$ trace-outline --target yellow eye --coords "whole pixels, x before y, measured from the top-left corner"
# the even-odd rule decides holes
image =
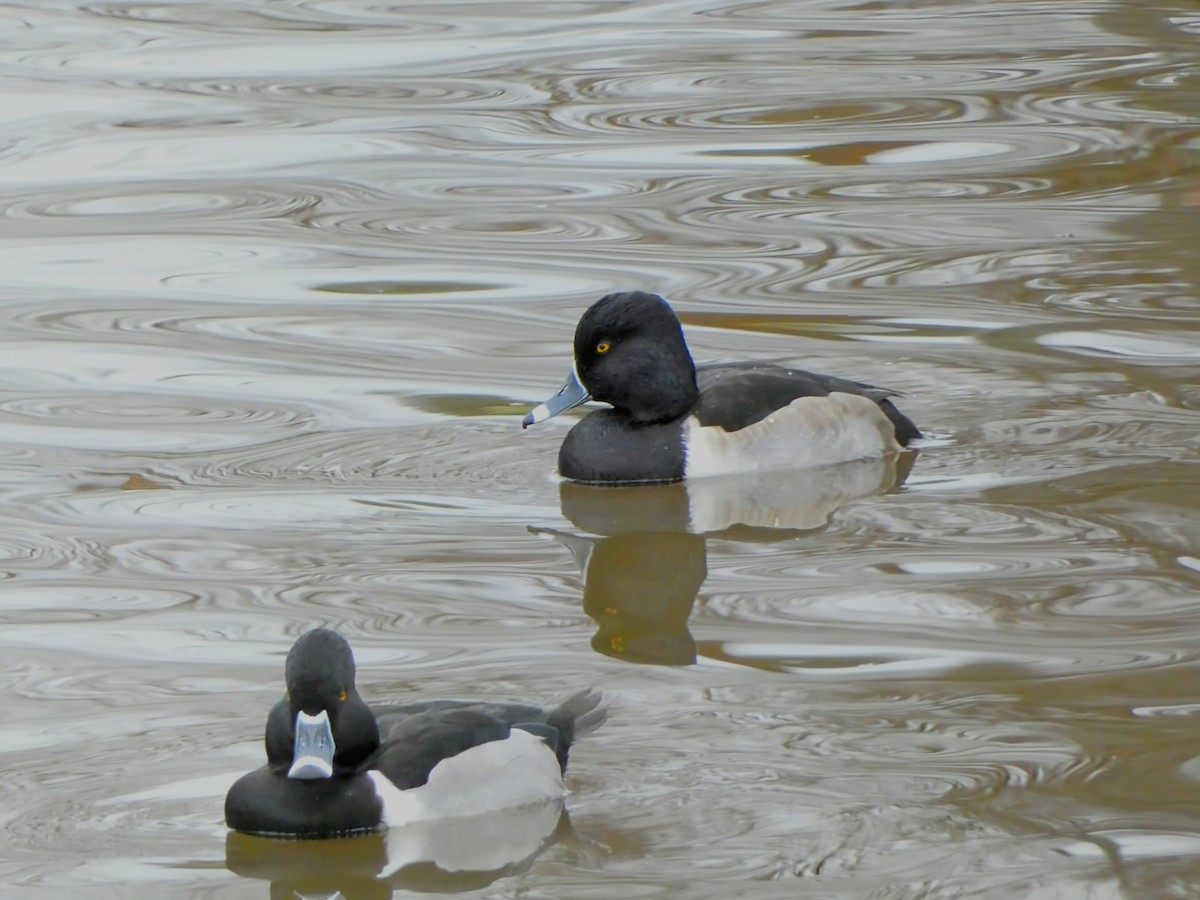
[[[603,354],[608,352],[611,348],[611,343],[607,341],[600,341],[596,346],[596,352],[599,354]]]
[[[290,692],[286,692],[285,695],[285,700],[290,703],[291,699],[291,697]]]
[[[343,689],[339,697],[339,701],[345,701],[347,697],[347,692]]]

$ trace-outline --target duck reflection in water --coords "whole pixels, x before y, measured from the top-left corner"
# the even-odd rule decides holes
[[[348,900],[373,900],[390,897],[398,890],[426,893],[454,893],[479,890],[502,878],[525,871],[546,847],[571,836],[570,819],[560,799],[543,804],[502,810],[472,817],[421,822],[375,834],[318,841],[286,841],[230,832],[226,841],[226,867],[240,876],[270,881],[271,900],[326,897]]]
[[[530,526],[531,533],[555,539],[570,551],[584,578],[583,610],[598,626],[591,645],[600,654],[636,663],[678,666],[696,663],[698,649],[687,622],[707,573],[707,538],[752,542],[790,540],[824,527],[832,513],[850,501],[899,489],[912,468],[915,452],[795,472],[699,479],[690,482],[634,487],[601,487],[565,481],[560,484],[561,513],[582,533]]]

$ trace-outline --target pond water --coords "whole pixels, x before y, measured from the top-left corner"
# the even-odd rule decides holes
[[[1133,0],[732,0],[514,2],[13,0],[3,5],[0,293],[0,767],[0,893],[6,898],[363,897],[445,890],[486,897],[1181,898],[1200,894],[1200,516],[1200,13],[1194,3]],[[283,845],[228,836],[221,817],[226,786],[262,760],[261,730],[293,638],[316,624],[335,625],[355,646],[367,699],[473,695],[545,701],[589,685],[610,696],[610,721],[573,752],[567,815],[538,810],[443,840],[456,854],[406,857],[385,839]],[[774,359],[893,387],[929,439],[901,459],[754,481],[618,492],[560,485],[551,475],[569,415],[522,433],[520,417],[561,383],[578,314],[599,295],[624,288],[663,292],[678,308],[696,357]]]

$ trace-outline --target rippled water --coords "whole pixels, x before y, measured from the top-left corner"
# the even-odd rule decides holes
[[[1189,3],[821,0],[392,4],[368,0],[98,2],[19,0],[4,5],[0,346],[0,661],[6,700],[0,723],[0,891],[6,897],[251,897],[459,890],[530,897],[1167,898],[1200,894],[1200,260],[1194,247],[1200,192],[1200,13]],[[515,847],[504,857],[488,824],[450,844],[480,848],[476,859],[405,857],[385,838],[302,846],[227,837],[220,804],[228,783],[261,760],[260,732],[292,638],[316,623],[333,623],[355,643],[368,698],[468,694],[543,700],[591,684],[611,695],[611,721],[574,753],[568,817],[542,811],[504,826]],[[916,457],[785,479],[620,492],[561,487],[549,476],[567,420],[520,432],[519,417],[562,379],[575,319],[601,293],[630,287],[663,292],[677,304],[697,357],[779,359],[895,387],[931,438]]]

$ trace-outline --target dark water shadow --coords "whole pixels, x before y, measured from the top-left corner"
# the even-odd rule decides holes
[[[373,835],[325,840],[279,840],[229,832],[226,841],[226,867],[237,875],[271,882],[268,896],[273,899],[336,896],[349,900],[373,900],[390,897],[397,890],[427,893],[457,893],[480,890],[499,879],[525,871],[547,847],[572,835],[571,822],[560,800],[547,804],[503,810],[484,815],[416,823]]]
[[[531,533],[552,538],[569,550],[584,578],[583,609],[598,627],[591,643],[596,652],[633,663],[677,666],[694,664],[698,649],[687,622],[707,573],[707,540],[712,537],[753,543],[792,540],[823,528],[836,509],[854,500],[898,490],[912,469],[914,452],[896,456],[796,472],[699,480],[687,483],[633,487],[595,487],[563,482],[560,487],[561,512],[581,533],[530,526]]]

